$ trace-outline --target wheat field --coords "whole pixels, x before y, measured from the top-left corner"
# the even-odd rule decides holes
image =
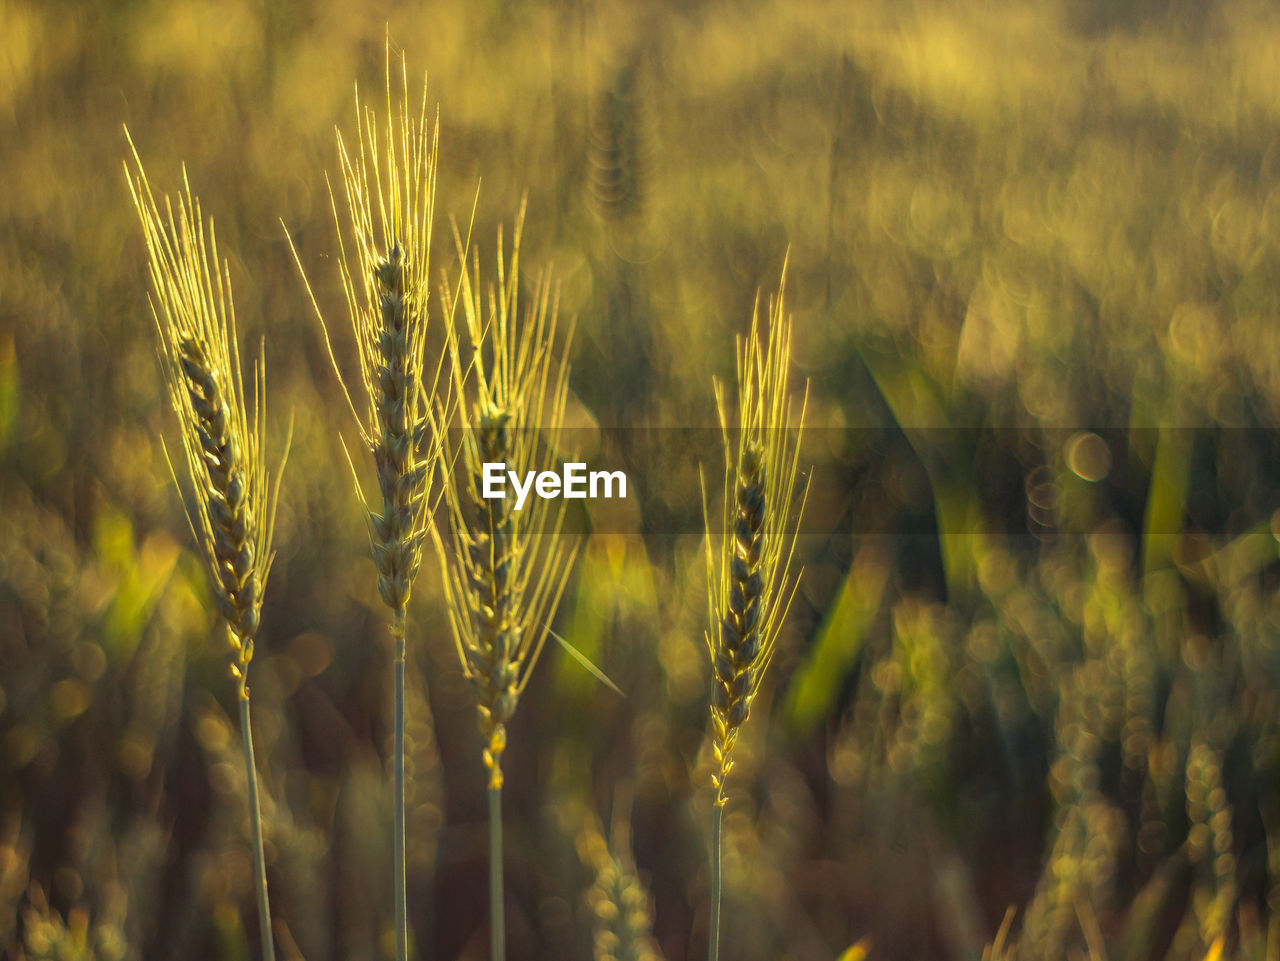
[[[1280,12],[1260,0],[890,0],[625,4],[576,0],[411,4],[9,1],[0,6],[0,958],[70,961],[296,959],[705,959],[825,961],[868,959],[1280,960]],[[234,302],[236,394],[274,524],[262,554],[220,546],[220,508],[241,498],[221,450],[181,426],[214,391],[185,381],[203,356],[181,340],[161,348],[147,241],[134,204],[140,162],[157,197],[199,196],[194,223],[212,222]],[[509,302],[508,368],[544,411],[521,462],[624,472],[627,497],[553,503],[514,534],[473,498],[460,423],[505,439],[507,394],[478,385]],[[784,389],[762,441],[794,453],[794,553],[757,662],[754,562],[790,533],[755,525],[755,451],[737,411],[744,346],[790,318]],[[388,62],[400,66],[433,170],[408,244],[388,201],[346,221],[348,197],[381,197],[360,166],[364,108],[387,111]],[[504,577],[530,558],[528,615],[498,612]],[[406,305],[426,329],[376,326]],[[253,710],[250,764],[243,749],[246,679]],[[257,892],[257,825],[270,903]],[[256,407],[260,356],[270,404]]]

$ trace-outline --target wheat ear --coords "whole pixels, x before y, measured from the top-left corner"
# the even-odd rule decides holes
[[[594,916],[593,953],[595,961],[661,961],[662,955],[652,936],[652,907],[651,898],[638,877],[632,860],[629,840],[615,829],[613,844],[618,853],[614,853],[603,835],[597,819],[591,818],[578,837],[576,844],[581,861],[593,871],[594,880],[585,898]]]
[[[715,531],[704,491],[708,560],[708,631],[706,639],[714,674],[711,702],[712,743],[716,766],[712,778],[716,793],[713,807],[710,941],[709,958],[718,958],[721,887],[721,849],[727,778],[733,766],[732,752],[774,653],[775,643],[800,576],[791,568],[804,495],[797,496],[800,441],[808,386],[793,427],[793,407],[789,389],[791,319],[784,311],[785,269],[778,293],[770,302],[766,331],[760,329],[758,304],[748,337],[737,345],[737,417],[731,417],[722,384],[714,384],[725,449],[724,503],[720,529]]]
[[[263,591],[273,559],[272,538],[283,458],[270,491],[262,450],[265,416],[263,365],[260,358],[255,370],[253,409],[247,409],[227,264],[219,261],[212,220],[207,227],[185,174],[176,207],[166,195],[161,213],[131,138],[134,170],[126,162],[126,176],[146,240],[152,286],[150,303],[160,342],[160,354],[169,397],[181,427],[182,443],[192,488],[187,517],[208,562],[233,655],[230,671],[236,682],[247,779],[263,959],[273,961],[274,956],[249,705],[248,669],[253,657]]]
[[[374,459],[381,496],[380,510],[365,503],[379,593],[392,615],[394,732],[393,739],[394,801],[393,816],[396,958],[403,961],[409,957],[405,865],[405,702],[406,608],[417,572],[433,506],[428,490],[441,450],[432,401],[442,368],[440,361],[427,363],[429,264],[438,150],[438,118],[428,121],[425,77],[418,111],[413,112],[404,57],[396,81],[388,44],[385,115],[364,104],[356,93],[356,141],[350,145],[340,130],[337,134],[341,179],[341,203],[330,184],[330,200],[338,233],[340,278],[359,351],[362,414],[344,382],[343,390],[359,425],[361,440]],[[326,329],[325,338],[335,370],[341,375]],[[308,285],[313,307],[321,315]]]
[[[501,797],[506,730],[543,647],[578,547],[563,539],[564,503],[534,498],[517,513],[510,499],[484,499],[483,464],[502,462],[522,476],[536,464],[555,458],[567,399],[567,355],[571,331],[557,353],[558,310],[551,283],[545,274],[537,280],[532,305],[521,315],[517,300],[522,211],[515,228],[509,271],[504,260],[501,232],[498,243],[497,284],[483,296],[477,258],[469,275],[464,258],[457,294],[444,291],[446,314],[461,313],[470,356],[464,361],[457,336],[452,342],[452,376],[458,396],[463,396],[474,373],[473,402],[459,406],[460,448],[447,455],[463,476],[461,482],[447,485],[450,522],[450,549],[438,534],[434,540],[441,555],[446,597],[460,664],[476,691],[484,762],[489,773],[491,948],[493,959],[505,957],[502,893],[502,840]]]

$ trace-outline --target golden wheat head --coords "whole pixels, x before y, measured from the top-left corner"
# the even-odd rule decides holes
[[[563,591],[577,549],[563,539],[564,503],[535,498],[517,513],[509,499],[483,499],[482,464],[502,462],[521,475],[556,455],[567,399],[567,353],[572,332],[557,352],[558,310],[550,278],[544,273],[536,283],[532,304],[521,313],[517,303],[519,247],[523,213],[516,223],[509,271],[504,260],[500,233],[496,284],[483,295],[477,258],[469,275],[464,263],[457,295],[445,291],[446,314],[460,307],[471,358],[464,364],[455,338],[451,352],[453,382],[460,397],[473,373],[472,403],[459,405],[460,448],[449,454],[466,479],[447,486],[452,549],[446,552],[438,537],[450,616],[461,666],[475,687],[479,701],[479,719],[492,786],[501,786],[501,755],[505,747],[505,730],[548,635],[549,623]]]
[[[714,673],[711,711],[717,768],[713,776],[718,805],[725,802],[725,782],[732,765],[732,751],[773,655],[775,642],[799,580],[791,565],[804,496],[797,497],[798,457],[805,405],[802,399],[794,430],[789,383],[791,321],[784,309],[785,266],[782,285],[770,303],[766,330],[761,331],[757,304],[749,334],[737,347],[737,412],[731,418],[722,383],[715,384],[718,413],[724,439],[726,459],[723,516],[718,530],[713,526],[704,495],[708,558],[709,631],[706,638]],[[722,534],[719,550],[713,534]]]
[[[431,507],[427,493],[439,448],[430,397],[439,378],[440,363],[427,364],[429,264],[438,150],[438,118],[428,119],[425,77],[421,98],[415,111],[403,56],[397,78],[388,47],[384,114],[356,97],[356,135],[353,142],[337,130],[341,182],[339,191],[328,185],[339,245],[339,274],[359,354],[360,386],[354,389],[343,382],[343,391],[358,423],[361,439],[374,458],[382,500],[381,511],[370,509],[370,527],[380,595],[391,610],[403,611],[419,567]],[[343,379],[325,329],[331,362]],[[313,307],[321,315],[308,285]]]
[[[187,515],[212,571],[220,611],[228,625],[235,658],[231,670],[242,698],[248,696],[246,672],[253,655],[263,590],[273,558],[272,540],[279,479],[270,491],[262,449],[265,415],[263,366],[260,358],[255,367],[252,404],[247,407],[227,263],[219,260],[213,223],[204,221],[198,199],[193,196],[184,168],[182,190],[174,203],[167,195],[158,205],[132,140],[133,170],[126,163],[126,175],[146,241],[152,287],[149,301],[160,340],[160,354],[169,397],[181,427],[182,444],[193,490]]]

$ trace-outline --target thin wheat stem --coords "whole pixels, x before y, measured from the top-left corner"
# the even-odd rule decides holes
[[[271,927],[271,921],[267,885],[262,826],[250,716],[250,703],[247,696],[238,697],[239,712],[248,789],[248,795],[255,868],[255,881],[258,905],[260,934],[264,961],[274,961],[275,956]]]
[[[708,961],[718,961],[719,953],[722,888],[722,842],[725,802],[724,798],[717,798],[713,807],[711,835],[711,859],[709,940]]]
[[[501,782],[495,784],[491,783],[488,790],[490,882],[491,961],[505,961],[505,932],[503,855],[502,792]]]
[[[406,614],[404,606],[395,608],[392,629],[394,648],[394,792],[393,843],[397,961],[407,961],[408,955],[405,810],[405,706]]]

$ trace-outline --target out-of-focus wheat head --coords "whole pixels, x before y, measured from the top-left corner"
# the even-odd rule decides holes
[[[359,353],[360,378],[359,401],[344,381],[343,389],[358,423],[362,442],[374,457],[383,504],[380,512],[370,509],[370,525],[380,596],[393,611],[403,611],[418,570],[430,512],[427,493],[439,445],[430,395],[439,381],[440,363],[427,363],[429,264],[438,153],[438,117],[428,118],[425,76],[421,98],[415,111],[403,56],[397,79],[388,47],[384,116],[356,96],[356,135],[354,143],[337,130],[341,183],[338,193],[328,184],[339,244],[339,273]],[[326,329],[325,337],[333,367],[340,372]],[[322,316],[307,285],[317,316]]]
[[[248,698],[246,670],[252,659],[264,587],[273,560],[272,537],[280,476],[269,486],[263,451],[265,416],[265,382],[261,356],[255,367],[251,405],[246,404],[228,267],[219,257],[212,220],[204,222],[198,199],[192,193],[184,168],[182,190],[174,203],[167,195],[158,204],[131,139],[133,170],[126,162],[126,175],[145,236],[152,284],[150,303],[160,341],[161,360],[170,400],[178,418],[193,492],[187,507],[188,519],[211,567],[221,614],[227,622],[234,659],[231,669],[242,698]]]
[[[578,836],[576,845],[581,861],[593,872],[593,883],[585,898],[594,916],[593,949],[595,961],[661,961],[662,955],[652,935],[652,905],[650,896],[637,875],[631,856],[629,843],[615,839],[616,853],[610,849],[597,820],[592,817]]]
[[[548,274],[538,276],[531,305],[521,315],[517,299],[522,210],[515,227],[509,269],[504,260],[501,232],[498,241],[497,282],[482,293],[478,256],[469,275],[464,265],[456,294],[445,291],[445,312],[452,316],[459,307],[469,345],[469,358],[462,358],[456,338],[451,351],[454,388],[460,398],[473,375],[472,403],[459,403],[460,442],[449,458],[466,477],[447,486],[452,550],[438,537],[450,618],[462,668],[476,689],[485,760],[492,788],[502,785],[501,756],[507,740],[505,731],[548,635],[550,622],[566,583],[578,547],[562,536],[565,503],[532,496],[519,512],[512,499],[483,498],[483,464],[501,462],[520,475],[555,465],[567,397],[569,331],[557,352],[558,314],[556,295]]]
[[[789,391],[791,320],[784,310],[785,266],[779,292],[769,305],[766,330],[761,330],[757,303],[750,332],[737,346],[737,411],[731,413],[722,383],[714,384],[726,455],[723,514],[718,525],[714,524],[704,491],[704,512],[708,558],[708,647],[715,677],[711,705],[717,805],[726,802],[725,781],[733,765],[732,751],[774,653],[775,642],[799,581],[792,567],[796,537],[804,496],[797,496],[798,456],[808,389],[796,412]]]

